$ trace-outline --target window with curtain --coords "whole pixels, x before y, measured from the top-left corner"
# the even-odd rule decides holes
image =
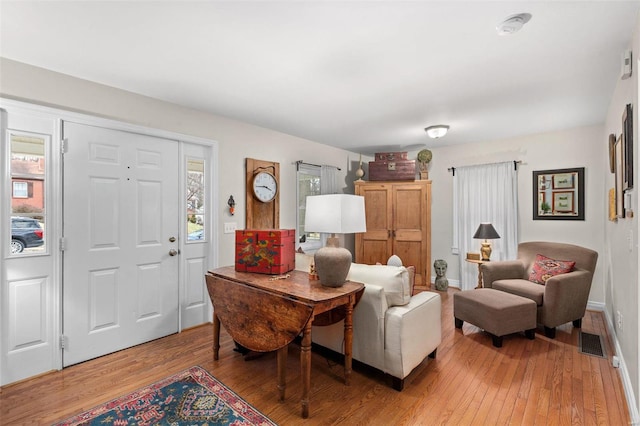
[[[454,226],[452,252],[459,255],[459,273],[461,290],[474,289],[477,285],[478,265],[464,261],[467,252],[480,252],[481,241],[472,238],[481,222],[490,222],[501,237],[491,241],[492,251],[491,260],[502,260],[515,259],[517,254],[518,205],[518,196],[517,171],[513,161],[509,162],[461,167],[456,167],[454,172],[453,221]]]
[[[306,209],[306,197],[312,195],[320,195],[337,193],[337,168],[333,166],[321,166],[297,162],[297,203],[298,209],[296,230],[298,245],[306,252],[312,252],[323,246],[326,241],[326,236],[319,233],[305,231],[304,224]]]
[[[321,195],[321,173],[319,166],[309,165],[303,163],[299,163],[297,173],[297,204],[298,208],[297,221],[297,240],[304,250],[320,248],[321,241],[319,233],[306,233],[305,229],[306,197],[310,195]]]

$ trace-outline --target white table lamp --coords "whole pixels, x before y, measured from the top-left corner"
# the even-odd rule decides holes
[[[339,246],[339,240],[335,234],[366,232],[366,223],[364,197],[347,194],[329,194],[306,197],[305,232],[331,233],[332,237],[327,239],[327,245],[318,250],[314,257],[316,271],[323,286],[338,287],[345,283],[352,261],[352,255],[348,250]]]

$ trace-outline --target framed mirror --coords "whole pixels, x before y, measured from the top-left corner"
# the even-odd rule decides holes
[[[584,220],[584,168],[572,168],[570,169],[561,169],[537,171],[533,171],[533,220]]]

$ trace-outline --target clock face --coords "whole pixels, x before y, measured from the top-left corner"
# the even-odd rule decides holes
[[[262,202],[267,202],[272,201],[275,197],[277,193],[277,182],[275,178],[272,174],[265,172],[260,172],[254,177],[253,184],[253,192],[257,199]]]

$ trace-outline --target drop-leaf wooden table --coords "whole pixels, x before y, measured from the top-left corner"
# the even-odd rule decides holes
[[[311,359],[311,325],[330,325],[344,319],[344,363],[345,384],[349,385],[352,368],[353,309],[364,290],[364,284],[348,281],[341,287],[324,287],[317,281],[310,281],[308,273],[294,270],[286,274],[284,278],[277,279],[269,275],[235,271],[233,265],[209,271],[206,277],[207,288],[214,307],[214,359],[218,361],[220,324],[222,324],[233,339],[241,345],[253,351],[262,352],[277,351],[277,380],[280,400],[284,401],[287,345],[302,332],[301,354],[302,397],[301,402],[303,419],[309,416],[310,367]]]

